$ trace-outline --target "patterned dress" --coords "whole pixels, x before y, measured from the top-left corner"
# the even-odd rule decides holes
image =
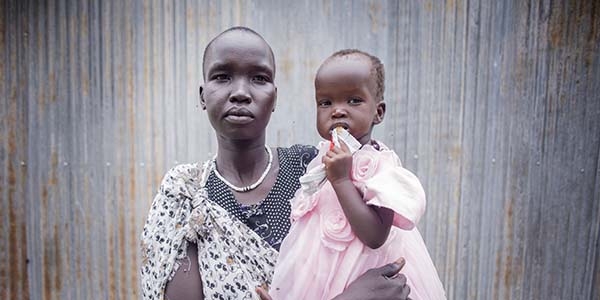
[[[246,206],[238,204],[229,188],[214,175],[214,161],[210,160],[201,165],[197,163],[179,165],[168,171],[152,204],[141,238],[142,261],[141,272],[141,284],[143,299],[163,299],[166,285],[186,258],[188,243],[195,243],[198,247],[199,271],[202,277],[203,291],[206,299],[259,299],[254,291],[256,286],[270,283],[280,244],[289,231],[290,223],[290,200],[299,187],[298,178],[305,173],[307,164],[316,156],[317,152],[313,146],[295,145],[289,148],[277,148],[280,168],[274,186],[265,199],[254,205]]]

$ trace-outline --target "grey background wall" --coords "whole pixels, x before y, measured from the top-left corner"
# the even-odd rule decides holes
[[[177,163],[206,160],[215,151],[215,141],[204,112],[197,107],[203,48],[212,36],[232,25],[247,25],[261,33],[271,44],[277,57],[279,98],[268,136],[270,145],[316,142],[312,80],[317,67],[326,56],[340,48],[360,48],[379,56],[386,65],[388,111],[384,122],[374,134],[397,151],[407,168],[418,174],[428,194],[428,211],[419,225],[450,299],[600,299],[600,54],[600,2],[589,0],[303,1],[23,1],[0,0],[0,299],[138,299],[138,239],[149,205],[164,173]]]

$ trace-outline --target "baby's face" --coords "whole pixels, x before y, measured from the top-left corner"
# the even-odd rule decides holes
[[[378,101],[375,96],[376,83],[371,72],[371,62],[363,57],[355,55],[353,56],[336,57],[326,62],[320,67],[315,80],[315,86],[317,109],[317,129],[321,137],[325,139],[330,139],[330,131],[339,126],[346,128],[361,144],[368,143],[371,139],[372,126],[381,122],[384,113],[383,102]]]

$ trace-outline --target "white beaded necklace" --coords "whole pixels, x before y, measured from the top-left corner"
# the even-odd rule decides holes
[[[265,145],[265,148],[268,154],[268,163],[264,171],[257,181],[250,185],[242,187],[235,186],[223,177],[219,172],[216,167],[216,154],[213,159],[215,165],[214,172],[217,177],[224,183],[234,191],[244,193],[252,190],[259,186],[264,180],[271,169],[273,157],[272,153],[269,147]]]

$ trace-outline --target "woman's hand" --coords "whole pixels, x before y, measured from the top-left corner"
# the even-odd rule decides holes
[[[390,300],[392,299],[405,300],[409,299],[410,287],[406,284],[407,280],[405,276],[399,273],[405,263],[404,257],[395,262],[388,264],[382,267],[370,270],[366,272],[349,285],[347,289],[341,294],[334,298],[334,300],[356,300],[360,299],[383,300]],[[268,297],[262,300],[269,300]]]

